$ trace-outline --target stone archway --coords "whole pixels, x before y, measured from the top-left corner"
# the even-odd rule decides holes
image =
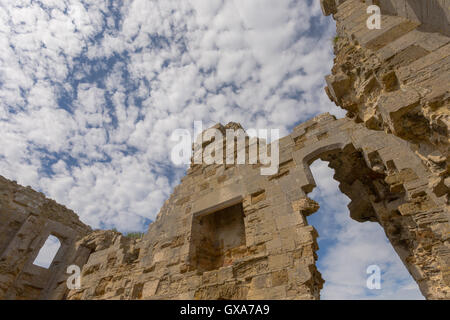
[[[366,164],[363,155],[350,144],[342,150],[333,150],[320,155],[318,159],[313,161],[310,167],[317,186],[307,197],[312,199],[320,205],[319,211],[306,216],[308,224],[312,226],[317,232],[316,268],[321,274],[324,281],[323,287],[320,291],[320,299],[335,299],[336,297],[352,299],[366,299],[372,297],[390,295],[392,290],[405,297],[407,287],[415,288],[408,291],[406,296],[420,298],[421,294],[410,273],[399,257],[398,251],[392,244],[392,239],[388,239],[383,227],[379,222],[377,213],[369,199],[382,203],[387,198],[391,201],[401,198],[403,194],[391,193],[388,185],[384,180],[386,176],[370,169]],[[369,276],[366,272],[368,267],[375,265],[382,274],[379,278],[382,282],[381,290],[370,290],[366,282]],[[324,172],[327,172],[327,182],[323,182]]]
[[[329,162],[329,166],[335,170],[334,179],[338,181],[340,190],[352,200],[348,206],[351,218],[359,222],[370,221],[378,222],[384,230],[391,244],[419,286],[424,296],[428,298],[442,298],[448,296],[448,280],[446,274],[447,267],[442,268],[442,262],[446,261],[445,231],[448,226],[446,206],[427,187],[427,170],[423,163],[413,155],[407,144],[396,137],[379,132],[361,130],[355,135],[347,135],[341,131],[330,129],[331,123],[325,120],[322,128],[316,124],[302,128],[300,138],[302,145],[302,150],[294,153],[294,157],[304,171],[307,182],[301,186],[306,196],[316,186],[308,165],[318,159]],[[441,230],[442,233],[437,233],[432,230]]]
[[[307,197],[315,185],[309,166],[316,159],[328,160],[342,191],[352,200],[349,206],[351,217],[357,221],[376,221],[381,225],[392,245],[426,297],[431,299],[448,298],[448,255],[446,235],[450,225],[445,203],[428,188],[429,169],[410,149],[408,143],[393,135],[371,130],[349,119],[337,119],[328,114],[323,114],[295,127],[291,134],[279,140],[280,163],[278,172],[271,176],[261,176],[260,165],[193,164],[162,208],[156,221],[150,225],[148,232],[141,241],[135,243],[119,235],[106,239],[107,232],[97,238],[102,245],[94,249],[82,271],[84,281],[82,290],[69,292],[68,299],[101,299],[105,298],[144,299],[318,299],[324,282],[316,268],[317,253],[316,230],[307,223],[306,217],[318,209],[318,204]],[[87,248],[96,238],[90,235],[79,243]],[[123,258],[137,250],[140,256],[129,261]],[[236,219],[221,219],[222,212],[231,212]],[[205,234],[209,248],[202,248],[201,232]],[[237,236],[238,242],[229,241],[228,237]],[[219,248],[219,255],[213,254],[211,248]],[[242,210],[233,210],[234,205],[242,206]],[[99,287],[103,290],[90,290]]]

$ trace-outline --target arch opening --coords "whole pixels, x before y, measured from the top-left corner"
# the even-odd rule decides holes
[[[61,243],[59,239],[55,236],[51,235],[49,235],[43,246],[41,248],[38,254],[33,263],[33,265],[34,265],[47,269],[49,269],[55,258],[61,246]]]
[[[424,299],[416,283],[404,265],[391,244],[380,224],[375,222],[379,219],[368,201],[364,201],[364,191],[358,187],[357,179],[351,175],[363,177],[369,173],[361,165],[365,161],[345,160],[338,156],[339,150],[320,156],[324,160],[317,159],[313,160],[310,168],[317,186],[308,196],[320,203],[319,212],[307,217],[307,222],[316,229],[319,235],[316,265],[324,280],[324,286],[321,291],[321,299]],[[380,269],[380,289],[368,282],[374,265]],[[373,183],[384,177],[375,174],[369,177]],[[353,152],[353,157],[358,157],[357,153]],[[349,213],[353,219],[348,219]],[[352,189],[348,187],[356,184]],[[366,223],[359,222],[370,221]]]

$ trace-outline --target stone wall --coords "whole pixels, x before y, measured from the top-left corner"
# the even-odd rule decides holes
[[[403,17],[409,20],[420,22],[424,30],[432,32],[438,32],[450,36],[450,0],[379,0],[372,2],[381,6],[382,12]]]
[[[74,264],[83,265],[90,253],[80,248],[75,248],[75,242],[92,231],[89,227],[83,224],[74,212],[58,204],[54,201],[46,198],[43,194],[21,186],[0,176],[0,299],[61,299],[67,290],[65,283],[65,273],[68,265]],[[33,264],[39,252],[50,234],[60,239],[61,246],[50,267],[46,269]]]
[[[421,25],[421,29],[430,32],[438,32],[450,36],[450,0],[357,0],[357,2],[364,3],[366,6],[374,4],[379,6],[383,14],[399,16],[418,23]],[[346,6],[341,6],[346,0],[320,0],[324,14],[326,15],[335,14],[340,10],[342,12],[348,8],[353,3],[349,2]]]
[[[318,158],[329,162],[336,172],[335,178],[340,184],[340,188],[351,200],[349,207],[351,217],[358,221],[373,221],[381,224],[393,246],[427,298],[449,298],[449,215],[445,202],[426,186],[431,173],[423,162],[410,148],[409,143],[391,134],[372,130],[349,119],[336,119],[328,114],[324,114],[296,127],[290,135],[280,139],[280,171],[274,176],[261,176],[259,165],[193,165],[161,209],[156,221],[150,225],[148,232],[140,242],[129,242],[120,236],[110,239],[110,245],[96,250],[83,269],[83,289],[69,293],[68,299],[319,299],[323,281],[315,266],[317,243],[317,234],[313,227],[308,225],[306,217],[318,210],[318,204],[306,196],[316,186],[308,166]],[[226,209],[241,204],[243,213],[243,231],[234,208],[227,213],[235,218],[211,226],[212,221]],[[225,249],[214,243],[220,230],[237,242]],[[198,217],[209,218],[199,227]],[[200,263],[198,256],[199,244],[203,255]],[[237,125],[216,126],[223,130]]]
[[[369,16],[366,11],[367,4],[362,0],[333,1],[322,0],[322,4],[325,14],[332,14],[336,21],[337,33],[334,46],[335,56],[332,72],[326,79],[328,84],[326,91],[332,101],[342,108],[348,111],[347,116],[373,130],[382,130],[389,134],[393,134],[411,143],[411,148],[427,165],[434,174],[429,183],[438,196],[446,197],[449,184],[449,162],[448,158],[450,113],[450,38],[443,32],[430,32],[427,26],[434,18],[437,24],[448,23],[436,29],[449,32],[448,20],[438,18],[450,16],[450,5],[448,0],[419,1],[407,0],[398,1],[378,0],[383,12],[400,12],[401,16],[382,14],[381,30],[369,30],[366,25],[366,21]],[[416,16],[410,20],[403,17],[411,17],[414,11]]]
[[[81,223],[73,212],[33,191],[1,178],[0,185],[0,299],[40,298],[89,299],[319,299],[323,280],[316,267],[317,233],[307,222],[307,217],[320,207],[307,196],[316,186],[308,166],[317,159],[328,161],[341,190],[351,199],[349,206],[351,219],[379,223],[424,296],[430,299],[450,299],[450,237],[448,144],[449,64],[449,39],[444,32],[435,32],[445,24],[435,23],[423,12],[435,4],[446,5],[447,0],[437,0],[418,11],[413,1],[388,1],[379,0],[383,13],[382,30],[367,30],[367,4],[359,0],[320,0],[325,14],[332,14],[336,21],[335,62],[331,75],[327,77],[327,93],[336,104],[349,111],[345,119],[337,119],[326,113],[295,127],[289,135],[280,139],[280,168],[274,176],[264,176],[260,174],[261,165],[193,164],[166,202],[142,239],[131,239],[113,231],[92,231]],[[49,233],[55,235],[64,243],[48,272],[37,268],[31,264]],[[64,268],[70,263],[82,266],[82,289],[66,292]],[[224,126],[217,124],[216,129],[241,128],[235,122]],[[246,139],[246,153],[250,144],[264,142]],[[219,142],[210,140],[201,145],[205,148]],[[409,15],[414,6],[415,10],[417,19]],[[435,9],[448,18],[448,11]]]

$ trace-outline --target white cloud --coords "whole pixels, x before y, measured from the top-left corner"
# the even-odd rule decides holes
[[[181,171],[169,163],[170,148],[169,137],[175,128],[192,128],[194,120],[202,120],[206,126],[219,122],[239,121],[247,128],[263,127],[278,128],[286,134],[289,127],[320,112],[334,109],[323,90],[323,78],[333,63],[330,43],[333,27],[322,15],[316,4],[309,5],[303,1],[280,1],[275,7],[273,3],[226,1],[129,1],[109,8],[106,1],[96,1],[95,5],[77,0],[58,2],[48,0],[36,3],[29,1],[3,1],[0,5],[0,41],[4,49],[0,53],[0,136],[2,147],[0,151],[0,174],[44,192],[50,197],[76,210],[82,220],[96,227],[115,226],[121,230],[142,229],[144,219],[153,218],[177,181]],[[313,15],[320,24],[315,35],[308,32]]]

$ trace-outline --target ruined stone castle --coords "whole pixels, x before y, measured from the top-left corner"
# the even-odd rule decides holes
[[[332,102],[349,112],[342,120],[325,113],[295,127],[289,135],[279,140],[280,166],[277,175],[266,176],[260,175],[260,165],[192,164],[185,176],[166,202],[142,239],[132,239],[114,231],[93,230],[81,222],[74,212],[28,187],[23,187],[0,176],[0,299],[318,299],[324,282],[316,267],[317,233],[305,218],[318,210],[318,204],[307,197],[315,186],[309,165],[318,158],[328,161],[342,192],[351,199],[349,206],[351,218],[359,222],[372,221],[380,224],[392,245],[427,299],[450,299],[450,285],[449,142],[450,92],[450,0],[374,0],[381,9],[381,29],[367,29],[367,2],[360,0],[321,0],[323,12],[336,20],[337,35],[334,41],[335,61],[325,89]],[[48,270],[32,263],[50,234],[60,239],[61,247]],[[80,290],[68,290],[66,283],[68,265],[78,265],[81,269],[82,282]],[[220,130],[239,127],[236,123],[215,126]],[[216,141],[205,141],[203,147]]]

